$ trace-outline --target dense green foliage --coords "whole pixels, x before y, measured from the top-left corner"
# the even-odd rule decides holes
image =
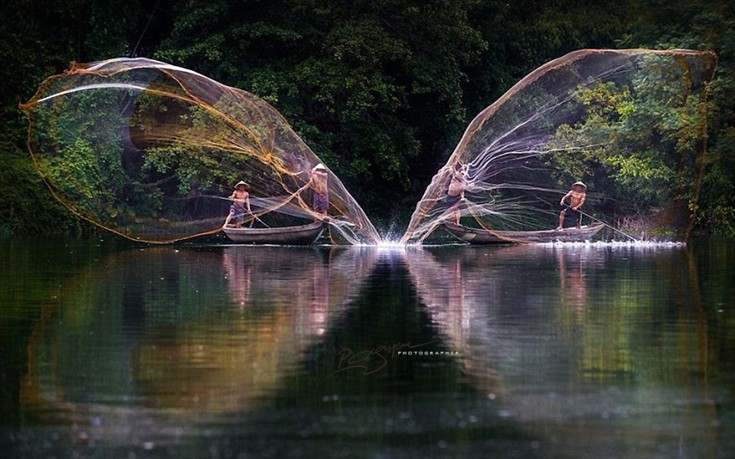
[[[642,46],[660,48],[677,48],[708,49],[717,53],[719,60],[719,68],[710,92],[711,102],[708,114],[708,136],[706,148],[701,158],[702,175],[696,185],[701,193],[695,208],[698,227],[702,230],[723,235],[735,235],[735,110],[731,101],[735,86],[735,3],[725,0],[679,0],[668,2],[652,0],[639,0],[632,15],[634,19],[627,34],[618,42],[621,47]]]
[[[686,195],[699,230],[735,234],[735,109],[728,100],[735,90],[735,6],[727,0],[667,1],[627,0],[606,5],[590,0],[500,2],[493,0],[382,0],[343,2],[332,0],[211,0],[136,2],[90,0],[60,1],[11,0],[0,7],[3,35],[0,51],[4,64],[0,81],[0,116],[4,128],[0,136],[0,150],[5,164],[0,170],[0,232],[78,230],[81,225],[49,197],[25,148],[26,123],[16,105],[29,99],[43,78],[66,69],[69,61],[92,61],[121,56],[147,56],[190,68],[224,83],[253,92],[276,106],[310,147],[344,180],[345,184],[379,227],[405,221],[436,170],[445,162],[470,120],[536,66],[579,48],[628,47],[713,49],[721,61],[711,93],[707,149],[701,157],[704,174],[684,179],[696,182]],[[632,156],[606,159],[624,186],[639,176],[658,183],[682,179],[670,165],[638,151]],[[673,125],[662,125],[659,133],[678,128]],[[635,195],[645,199],[652,186]]]
[[[644,64],[645,70],[628,84],[620,87],[614,83],[600,84],[577,92],[576,99],[585,107],[587,114],[583,123],[572,126],[564,125],[558,130],[555,141],[556,147],[566,150],[578,145],[590,145],[591,147],[551,157],[556,169],[569,176],[558,183],[564,183],[576,177],[584,177],[591,189],[604,190],[607,212],[634,215],[650,213],[658,214],[658,226],[692,229],[700,196],[701,169],[697,165],[704,160],[705,116],[709,107],[702,94],[691,94],[692,79],[690,73],[695,71],[692,67],[680,66],[673,71],[665,58],[650,56]]]

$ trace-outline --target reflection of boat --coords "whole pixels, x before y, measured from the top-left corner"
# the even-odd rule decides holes
[[[250,228],[246,227],[234,228],[225,228],[224,231],[231,240],[238,243],[261,244],[296,245],[308,245],[314,243],[321,235],[324,230],[325,225],[322,221],[318,221],[306,225],[282,227],[264,228]]]
[[[598,223],[590,225],[586,225],[579,228],[573,227],[557,230],[525,231],[500,231],[472,228],[448,222],[444,222],[444,227],[451,234],[462,241],[477,244],[520,243],[545,242],[575,242],[588,240],[600,231],[605,225],[601,223]]]
[[[215,417],[257,409],[264,395],[275,392],[289,373],[347,309],[374,269],[379,252],[362,248],[328,249],[234,246],[204,251],[159,247],[115,253],[69,280],[60,294],[64,299],[48,303],[28,342],[28,369],[20,390],[20,404],[41,419],[56,417],[75,426],[104,415],[105,425],[99,427],[117,433],[117,422],[133,425],[172,425],[165,423],[205,422]],[[58,314],[65,318],[59,327]]]

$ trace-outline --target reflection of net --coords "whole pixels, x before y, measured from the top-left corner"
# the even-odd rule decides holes
[[[418,204],[402,241],[422,241],[440,224],[462,218],[462,223],[490,230],[524,230],[555,227],[560,198],[576,180],[584,180],[590,187],[590,195],[614,200],[635,192],[637,199],[635,205],[653,209],[671,199],[673,193],[663,193],[657,185],[672,189],[677,185],[667,182],[678,168],[693,170],[698,147],[705,139],[704,91],[714,72],[717,59],[712,53],[680,50],[664,51],[634,50],[581,50],[550,62],[531,73],[473,120],[447,163],[436,175]],[[646,181],[647,190],[656,188],[656,192],[636,191],[636,177]],[[459,192],[457,185],[464,183],[464,200]]]
[[[202,420],[255,408],[263,395],[281,388],[284,377],[307,356],[307,350],[342,317],[371,274],[378,259],[378,251],[362,248],[315,250],[269,247],[226,247],[222,252],[159,248],[114,253],[85,270],[65,284],[60,301],[48,302],[34,328],[30,342],[28,368],[20,393],[20,403],[37,417],[79,421],[83,425],[102,411],[107,421],[149,421],[150,407],[156,407],[156,422]],[[122,353],[118,358],[110,358],[114,349]]]
[[[310,172],[320,161],[274,108],[250,93],[225,86],[192,71],[146,59],[114,59],[88,65],[74,64],[68,72],[46,79],[31,101],[21,107],[30,118],[29,145],[38,169],[59,199],[76,213],[103,227],[133,239],[154,242],[167,242],[219,231],[232,204],[228,199],[236,182],[243,180],[248,183],[254,215],[247,215],[246,224],[284,226],[303,224],[316,218],[327,220],[345,242],[377,242],[378,234],[361,209],[336,177],[330,171],[328,179],[329,210],[326,218],[314,211],[309,186]]]

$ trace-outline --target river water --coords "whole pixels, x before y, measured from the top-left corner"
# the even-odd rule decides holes
[[[527,458],[735,458],[735,245],[726,241],[697,241],[684,245],[613,244],[487,247],[260,247],[202,243],[167,246],[139,246],[112,238],[35,241],[20,239],[0,241],[0,447],[4,457],[95,458],[423,458],[462,457]]]

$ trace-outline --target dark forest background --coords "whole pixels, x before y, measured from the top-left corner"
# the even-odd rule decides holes
[[[700,233],[735,235],[735,4],[730,0],[622,0],[607,3],[596,0],[515,1],[475,0],[179,0],[6,0],[0,8],[0,54],[3,64],[0,68],[0,235],[57,231],[76,233],[91,229],[55,202],[34,168],[26,146],[27,123],[17,104],[29,100],[42,80],[66,69],[71,61],[88,62],[123,56],[154,58],[189,68],[221,82],[259,95],[281,112],[307,144],[333,169],[379,228],[407,219],[433,175],[447,160],[469,122],[530,71],[573,50],[585,48],[683,48],[716,51],[720,64],[711,97],[707,166],[696,227]]]

